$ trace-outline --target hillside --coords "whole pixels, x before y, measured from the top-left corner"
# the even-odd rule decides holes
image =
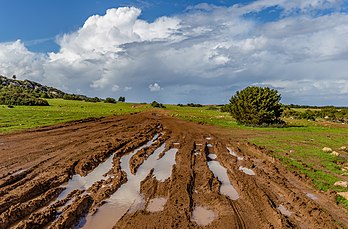
[[[99,99],[92,99],[82,95],[69,94],[62,91],[53,87],[46,86],[36,82],[28,80],[23,80],[11,79],[0,75],[0,104],[5,105],[18,105],[41,106],[46,106],[50,104],[44,99],[49,98],[61,98],[73,100],[88,100],[99,101]]]
[[[46,86],[36,82],[28,80],[21,80],[11,79],[0,75],[0,89],[5,88],[13,87],[16,88],[20,88],[24,90],[29,92],[40,93],[46,93],[48,97],[53,98],[62,98],[65,94],[67,94],[62,91],[52,87]]]

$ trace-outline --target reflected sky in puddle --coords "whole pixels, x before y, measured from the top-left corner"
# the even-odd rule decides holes
[[[227,147],[228,152],[229,150],[230,155],[231,155],[237,158],[238,161],[245,159],[244,158],[240,156],[237,155],[231,148]]]
[[[217,215],[215,212],[204,207],[198,206],[196,207],[195,207],[192,213],[192,216],[191,221],[196,223],[201,226],[205,226],[208,225],[216,219]]]
[[[167,199],[165,198],[155,198],[150,200],[146,209],[147,211],[152,212],[156,212],[163,211],[164,209],[165,203],[166,205]]]
[[[239,195],[238,193],[231,183],[228,176],[226,168],[223,167],[218,161],[215,160],[211,161],[207,161],[209,169],[213,172],[214,176],[218,178],[218,179],[221,183],[220,189],[220,193],[228,197],[232,200],[236,200],[239,199]],[[215,154],[215,158],[217,158],[216,156]]]
[[[86,190],[92,186],[95,182],[107,179],[108,177],[104,176],[111,168],[112,170],[114,154],[112,154],[107,160],[102,163],[101,163],[91,172],[85,176],[83,177],[78,174],[74,175],[69,181],[68,184],[61,186],[67,188],[58,196],[57,201],[64,199],[69,193],[76,189],[82,190]],[[143,148],[147,147],[153,144],[156,139],[158,138],[158,134],[156,134],[153,138],[153,139],[148,142],[143,146],[135,150],[134,152],[137,152]],[[121,162],[122,164],[122,159]]]
[[[306,196],[313,200],[317,200],[319,198],[315,195],[310,193],[307,193]]]
[[[287,209],[282,205],[279,205],[277,208],[282,214],[288,217],[292,215],[290,214],[294,213],[292,212]]]
[[[248,175],[253,175],[251,176],[256,175],[254,171],[245,167],[240,166],[239,169],[241,171]]]
[[[126,155],[121,158],[121,167],[127,174],[128,181],[124,184],[108,199],[104,205],[102,205],[94,215],[88,215],[84,225],[80,225],[81,228],[112,228],[121,217],[127,212],[132,213],[145,207],[145,201],[143,197],[140,193],[140,188],[141,180],[142,182],[153,168],[154,170],[153,176],[160,181],[164,181],[171,176],[172,167],[175,163],[175,157],[178,150],[176,149],[171,149],[167,151],[163,157],[159,159],[159,155],[165,150],[165,144],[163,144],[151,154],[138,169],[136,174],[134,175],[130,172],[129,163],[130,158],[137,152]]]
[[[217,158],[218,157],[214,154],[209,154],[208,157],[213,160]]]

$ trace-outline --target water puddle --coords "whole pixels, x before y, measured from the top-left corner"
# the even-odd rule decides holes
[[[164,181],[170,177],[171,177],[172,168],[176,163],[175,158],[178,151],[178,149],[173,148],[169,150],[168,150],[163,157],[159,160],[154,161],[152,164],[154,171],[153,173],[155,178],[159,181]]]
[[[245,167],[240,166],[239,169],[241,171],[248,175],[253,175],[251,176],[256,175],[254,171]]]
[[[230,155],[231,155],[237,158],[238,161],[245,159],[244,158],[237,155],[231,148],[227,147],[228,152],[229,150]]]
[[[208,157],[213,160],[214,160],[218,157],[214,154],[209,154]]]
[[[11,176],[15,176],[20,174],[28,170],[29,169],[21,169],[11,174]]]
[[[290,217],[293,212],[290,211],[286,209],[283,205],[279,205],[277,208],[282,214],[288,217]]]
[[[166,205],[167,199],[165,198],[153,198],[155,199],[151,199],[149,202],[146,210],[150,212],[156,212],[163,211],[164,209],[165,203]]]
[[[235,188],[232,185],[228,177],[227,171],[218,161],[214,160],[213,161],[209,161],[208,164],[209,169],[213,172],[214,176],[217,177],[220,182],[221,182],[220,193],[228,197],[232,200],[236,200],[239,199],[239,195]]]
[[[215,212],[204,207],[198,206],[196,207],[195,207],[192,213],[192,216],[191,221],[196,223],[201,226],[205,226],[208,225],[216,219],[217,215]]]
[[[129,163],[130,159],[136,152],[123,156],[120,161],[122,170],[126,172],[128,181],[124,184],[108,199],[107,199],[105,204],[100,207],[94,215],[88,215],[85,220],[86,221],[80,223],[80,228],[112,228],[123,215],[127,213],[132,213],[145,207],[145,201],[140,192],[141,180],[142,182],[153,168],[154,170],[154,177],[160,181],[168,179],[171,175],[172,168],[175,163],[175,157],[178,150],[176,149],[171,149],[167,151],[163,157],[159,159],[159,155],[165,150],[165,143],[155,150],[153,154],[148,157],[138,169],[136,174],[134,175],[130,172]],[[161,200],[156,200],[154,204],[157,206]]]
[[[82,190],[86,190],[92,186],[95,183],[102,180],[105,180],[110,177],[104,175],[112,169],[113,163],[114,154],[112,154],[107,160],[102,163],[101,163],[91,172],[85,176],[83,177],[78,174],[74,175],[69,181],[68,184],[61,186],[67,188],[58,196],[57,201],[61,200],[67,197],[73,190],[77,189]],[[158,134],[156,134],[153,138],[153,139],[148,142],[143,146],[140,147],[134,151],[135,153],[142,149],[143,148],[147,147],[153,144],[156,139],[158,138]]]
[[[207,147],[211,148],[212,146],[213,148],[213,145],[209,143],[208,145],[207,143]]]
[[[207,141],[214,139],[211,137],[207,137],[204,139],[209,140]]]
[[[306,196],[313,200],[317,200],[319,198],[315,195],[310,193],[307,193]]]

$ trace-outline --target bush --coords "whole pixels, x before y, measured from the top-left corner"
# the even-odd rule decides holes
[[[69,94],[65,94],[63,97],[64,100],[74,100],[81,101],[86,99],[86,97],[81,95]]]
[[[156,102],[158,101],[153,101],[151,104],[152,107],[157,108],[166,108],[163,104]]]
[[[188,103],[187,106],[190,107],[202,107],[204,106],[200,104]]]
[[[125,97],[121,97],[123,96],[119,97],[118,101],[121,102],[125,102]]]
[[[99,102],[102,100],[100,98],[96,97],[92,98],[87,98],[86,97],[85,102]]]
[[[107,98],[103,101],[106,103],[116,103],[116,100],[113,98],[108,97],[109,98]]]
[[[36,95],[32,93],[31,92],[22,88],[7,86],[8,87],[4,87],[0,88],[0,104],[5,105],[11,105],[9,106],[17,105],[38,106],[47,106],[49,105],[47,101],[34,96]]]
[[[273,124],[282,124],[283,122],[280,118],[283,111],[282,106],[280,102],[281,97],[276,90],[266,87],[264,88],[255,86],[251,86],[246,88],[241,91],[237,91],[235,95],[231,97],[230,104],[230,111],[232,116],[240,123],[250,125],[256,125],[261,126]]]

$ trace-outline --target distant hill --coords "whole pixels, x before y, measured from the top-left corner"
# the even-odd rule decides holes
[[[66,93],[62,91],[52,87],[46,86],[36,82],[28,80],[21,80],[11,79],[0,75],[0,89],[13,88],[17,88],[21,89],[30,93],[35,93],[39,94],[43,97],[50,98],[63,98],[63,96],[68,93]]]
[[[97,102],[101,100],[98,98],[90,98],[86,96],[82,95],[78,95],[66,93],[60,90],[53,87],[46,86],[36,82],[28,80],[21,80],[13,79],[0,75],[0,104],[5,105],[26,105],[41,106],[45,106],[49,105],[46,98],[61,98],[71,100],[84,100],[92,102]]]

